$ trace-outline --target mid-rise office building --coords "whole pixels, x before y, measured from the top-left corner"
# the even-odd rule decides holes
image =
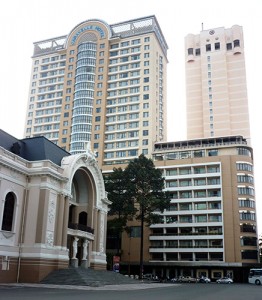
[[[200,139],[172,142],[156,143],[153,158],[156,167],[161,170],[165,179],[166,190],[171,193],[170,209],[163,211],[161,223],[151,225],[146,231],[144,241],[144,267],[145,273],[151,272],[159,277],[166,277],[190,276],[194,277],[207,276],[214,280],[224,276],[230,276],[236,281],[242,281],[246,279],[250,267],[258,264],[257,230],[252,148],[242,136],[230,136],[216,138]],[[139,261],[139,256],[136,250],[139,245],[139,224],[130,223],[133,228],[131,237],[127,237],[123,245],[122,265],[128,267],[131,260],[131,272],[137,271],[135,267]]]
[[[34,52],[32,58],[32,71],[24,137],[33,137],[42,135],[73,154],[84,152],[89,145],[97,154],[99,165],[118,163],[132,159],[140,154],[151,155],[154,142],[166,140],[166,83],[167,45],[155,16],[149,16],[112,25],[97,19],[85,21],[75,26],[68,35],[41,41],[34,43]]]
[[[214,137],[233,135],[243,135],[250,144],[250,128],[246,78],[243,30],[241,26],[236,25],[226,29],[223,27],[207,30],[202,30],[198,35],[188,34],[185,39],[185,57],[187,105],[187,139]]]

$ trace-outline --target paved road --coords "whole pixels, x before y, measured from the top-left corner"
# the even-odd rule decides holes
[[[212,283],[210,284],[153,284],[108,286],[95,288],[96,287],[71,287],[65,286],[57,288],[56,286],[52,286],[46,287],[42,285],[0,285],[0,299],[7,300],[33,300],[31,299],[41,300],[113,300],[188,300],[192,299],[197,300],[262,300],[262,286],[258,286],[245,284],[241,284],[221,285]]]

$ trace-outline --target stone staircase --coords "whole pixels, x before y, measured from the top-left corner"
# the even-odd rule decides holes
[[[118,273],[112,271],[98,270],[79,268],[70,268],[66,269],[62,269],[56,270],[51,273],[39,283],[43,284],[66,285],[90,286],[97,287],[107,285],[134,284],[138,284],[142,283],[138,280],[130,278]]]

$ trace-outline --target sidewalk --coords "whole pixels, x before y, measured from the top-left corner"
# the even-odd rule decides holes
[[[40,288],[60,289],[81,290],[139,290],[156,288],[160,288],[172,286],[178,286],[179,284],[154,283],[145,283],[141,282],[137,284],[130,284],[112,285],[96,286],[98,287],[92,286],[88,286],[66,285],[44,284],[17,283],[5,284],[0,284],[0,290],[2,287],[11,288],[21,288],[25,287]]]

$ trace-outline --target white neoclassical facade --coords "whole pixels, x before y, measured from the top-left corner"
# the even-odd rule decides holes
[[[70,266],[99,269],[106,269],[106,222],[109,202],[105,191],[103,178],[94,155],[89,149],[84,153],[76,155],[70,155],[43,137],[21,140],[14,140],[4,139],[8,137],[5,133],[0,143],[0,260],[0,282],[39,282],[53,270]],[[54,162],[58,160],[62,156],[60,165]],[[43,148],[47,149],[44,154],[40,154]],[[33,157],[32,161],[25,159],[25,157]],[[46,158],[41,160],[35,159],[40,156]],[[50,158],[54,157],[53,162]]]

